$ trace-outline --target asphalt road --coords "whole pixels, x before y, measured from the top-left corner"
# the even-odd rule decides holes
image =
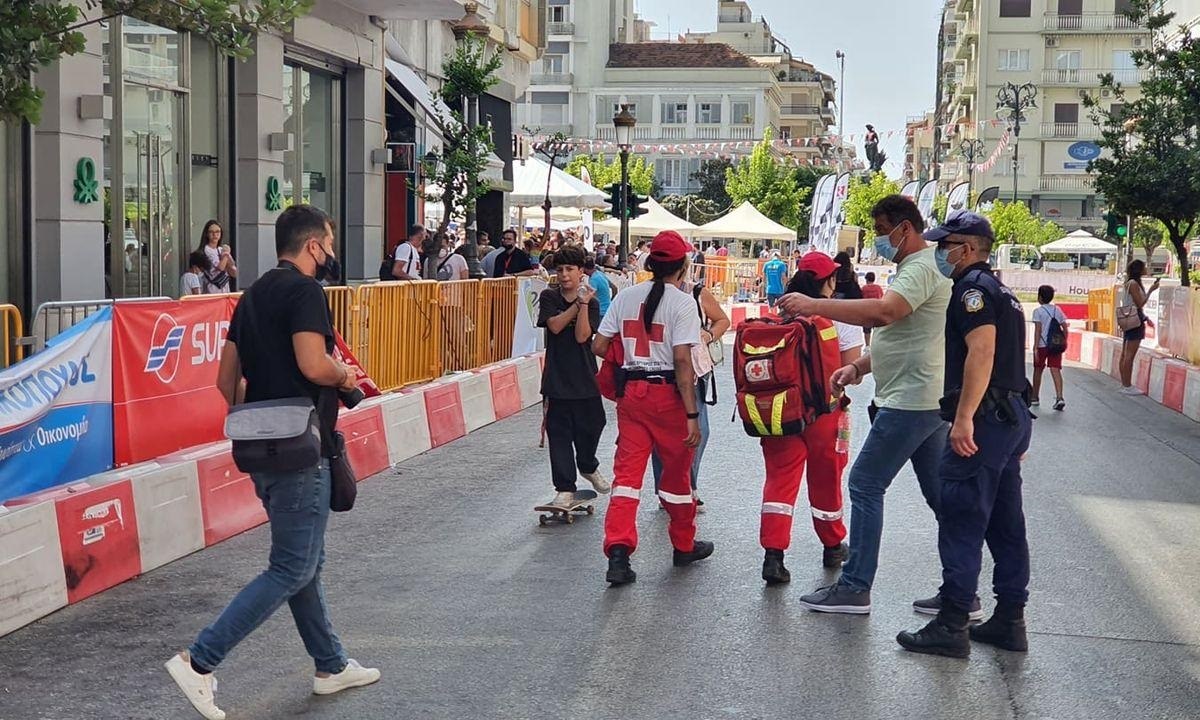
[[[539,528],[532,506],[550,497],[546,452],[537,446],[538,410],[524,412],[362,484],[356,511],[332,521],[325,581],[336,628],[354,658],[383,670],[380,684],[324,699],[309,695],[312,668],[285,610],[238,647],[219,671],[219,702],[233,720],[280,718],[718,718],[1134,720],[1200,718],[1200,552],[1200,426],[1145,399],[1118,396],[1114,382],[1093,372],[1068,370],[1067,412],[1042,411],[1025,468],[1027,510],[1033,560],[1030,653],[1024,657],[977,645],[969,662],[905,654],[893,641],[896,631],[924,624],[908,604],[933,592],[939,579],[934,523],[907,469],[892,486],[872,616],[817,616],[797,606],[797,597],[830,577],[820,568],[820,546],[799,507],[789,563],[793,584],[767,590],[759,578],[758,518],[762,473],[758,446],[730,421],[730,388],[712,414],[714,433],[704,465],[701,536],[717,542],[712,560],[680,571],[671,566],[664,516],[644,493],[637,584],[610,591],[603,582],[602,509],[571,526]],[[0,720],[197,718],[161,668],[164,660],[187,643],[264,564],[268,535],[261,527],[67,609],[0,640]],[[854,444],[860,444],[866,421],[859,402]],[[611,424],[602,448],[607,466],[616,427]]]

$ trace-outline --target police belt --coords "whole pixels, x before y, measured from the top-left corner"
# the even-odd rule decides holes
[[[1013,412],[1011,402],[1012,398],[1021,398],[1027,408],[1029,404],[1028,391],[1013,391],[993,386],[989,386],[984,395],[976,412],[977,417],[982,412],[995,411],[999,419],[1005,423],[1016,424],[1017,418]],[[950,392],[939,401],[942,419],[948,422],[953,422],[957,414],[957,409],[961,393],[961,387]]]

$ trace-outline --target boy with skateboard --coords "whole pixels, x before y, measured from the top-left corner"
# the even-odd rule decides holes
[[[556,494],[550,505],[568,510],[578,503],[576,488],[577,471],[601,494],[610,492],[610,483],[600,472],[596,451],[607,420],[596,378],[596,360],[590,349],[593,335],[600,322],[599,305],[591,288],[584,280],[585,251],[579,246],[567,246],[555,253],[557,286],[544,290],[540,296],[538,326],[545,328],[545,362],[541,390],[546,407],[545,426],[548,441],[552,478]]]

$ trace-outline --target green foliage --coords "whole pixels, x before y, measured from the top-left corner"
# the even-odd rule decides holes
[[[80,29],[105,18],[131,15],[155,24],[190,32],[213,43],[220,52],[243,60],[251,55],[253,37],[261,31],[285,29],[296,17],[310,10],[312,0],[260,0],[254,3],[233,3],[223,0],[86,0],[88,11],[99,9],[100,17],[81,22],[80,8],[70,4],[59,4],[37,0],[4,0],[0,5],[0,112],[0,119],[36,123],[40,120],[44,91],[34,85],[32,78],[39,69],[51,65],[62,57],[77,54],[85,48],[85,38]]]
[[[587,167],[593,187],[602,188],[615,183],[619,183],[621,179],[620,160],[616,156],[610,163],[602,154],[588,155],[580,154],[571,159],[565,169],[571,175],[582,178],[582,168]],[[630,155],[628,166],[630,185],[634,193],[642,195],[655,195],[655,181],[654,168],[643,157]]]
[[[1173,13],[1163,11],[1160,0],[1132,0],[1127,16],[1153,30],[1150,47],[1132,52],[1136,66],[1147,71],[1138,96],[1131,98],[1111,74],[1101,77],[1101,87],[1112,91],[1118,112],[1101,105],[1094,96],[1084,100],[1094,120],[1102,126],[1102,138],[1097,142],[1108,154],[1092,162],[1090,166],[1098,190],[1118,213],[1161,220],[1179,260],[1181,283],[1189,285],[1186,241],[1200,217],[1200,139],[1195,130],[1200,124],[1200,91],[1196,79],[1200,74],[1200,40],[1188,29],[1167,42],[1177,29]]]
[[[1154,251],[1163,244],[1169,241],[1169,233],[1161,221],[1153,218],[1137,218],[1134,222],[1132,241],[1134,246],[1142,248],[1145,252],[1147,264],[1151,261]]]
[[[948,207],[948,195],[942,194],[937,194],[934,199],[933,208],[933,215],[935,220],[939,223],[944,222]]]
[[[720,217],[727,206],[719,207],[709,199],[696,195],[667,195],[659,201],[662,206],[674,215],[698,225],[706,224]]]
[[[726,158],[706,160],[701,165],[699,170],[691,175],[691,179],[698,181],[700,185],[700,189],[696,195],[712,204],[718,210],[729,208],[732,204],[732,200],[726,190],[726,181],[728,170],[733,167],[733,162]]]
[[[726,174],[726,190],[734,207],[748,200],[763,214],[778,223],[793,229],[798,227],[800,218],[799,207],[805,203],[808,194],[798,184],[794,173],[772,154],[772,132],[767,129],[762,140],[757,144],[749,157],[744,158],[734,167],[728,168]]]
[[[851,179],[844,207],[846,224],[868,229],[868,237],[874,234],[869,230],[875,226],[870,212],[877,202],[887,196],[898,194],[901,188],[897,182],[890,180],[882,173],[873,173],[866,183],[858,176]],[[866,243],[872,243],[869,238]]]
[[[1065,234],[1059,226],[1050,221],[1044,221],[1039,217],[1031,214],[1027,205],[1021,202],[1013,202],[996,201],[991,210],[985,213],[992,226],[997,243],[1008,243],[1030,245],[1037,247],[1062,238]]]
[[[438,94],[447,106],[436,111],[437,120],[442,129],[443,141],[440,154],[433,161],[422,159],[423,176],[441,187],[441,196],[427,195],[426,200],[441,202],[444,211],[440,230],[445,231],[454,217],[462,214],[489,190],[489,185],[477,181],[487,168],[487,159],[494,149],[492,130],[487,124],[473,122],[465,110],[464,98],[475,97],[477,102],[478,95],[463,95],[464,92],[486,91],[498,81],[496,73],[502,65],[498,50],[489,51],[485,40],[472,35],[457,45],[455,53],[445,58],[442,69],[445,80]]]

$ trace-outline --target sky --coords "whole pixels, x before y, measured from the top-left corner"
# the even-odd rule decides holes
[[[835,53],[840,49],[846,54],[844,111],[848,134],[854,135],[860,159],[864,157],[860,139],[866,123],[872,123],[881,136],[882,144],[890,159],[885,169],[890,177],[900,177],[903,167],[905,121],[908,116],[919,115],[933,107],[936,78],[936,44],[942,0],[748,0],[755,17],[764,16],[775,35],[791,48],[793,55],[814,64],[820,70],[838,78],[839,68]],[[697,32],[716,30],[718,0],[636,0],[639,15],[656,23],[654,39],[667,39],[689,30]],[[890,139],[885,136],[889,130],[897,131]]]

